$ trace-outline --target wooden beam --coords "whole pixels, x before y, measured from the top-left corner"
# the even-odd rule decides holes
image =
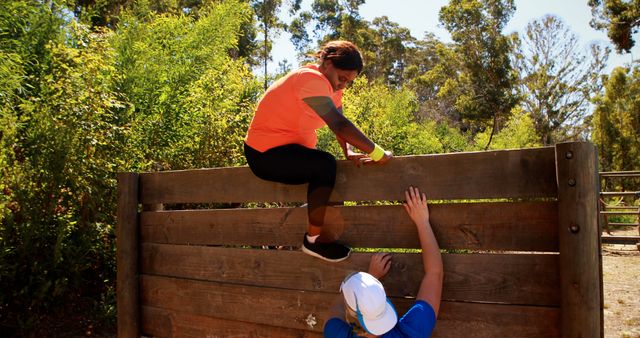
[[[640,236],[602,236],[602,240],[601,238],[603,244],[616,244],[631,245],[635,245],[640,243]]]
[[[603,312],[602,265],[600,251],[600,233],[597,222],[598,212],[598,193],[599,189],[595,148],[592,144],[583,142],[556,144],[556,157],[558,188],[559,230],[561,299],[561,319],[562,337],[603,337]]]
[[[142,329],[144,335],[159,338],[191,338],[214,337],[241,337],[264,338],[278,337],[279,338],[323,338],[323,333],[298,329],[292,329],[239,321],[228,320],[204,316],[190,314],[179,311],[174,311],[146,306],[142,308]]]
[[[545,148],[413,156],[399,156],[384,165],[371,165],[358,168],[348,161],[339,161],[336,187],[331,197],[333,201],[403,200],[405,188],[414,185],[429,193],[431,199],[537,198],[556,197],[554,157],[554,148]],[[146,173],[141,174],[141,200],[142,204],[169,203],[261,202],[287,202],[306,201],[306,185],[292,186],[263,181],[254,176],[248,167],[222,168]]]
[[[624,191],[622,192],[600,192],[599,194],[603,197],[610,197],[629,196],[633,196],[640,197],[640,191]]]
[[[518,202],[514,203],[473,203],[431,204],[430,209],[432,223],[441,248],[446,249],[542,251],[558,252],[557,227],[557,202]],[[267,245],[300,246],[303,234],[307,226],[307,208],[274,208],[270,209],[237,209],[143,212],[141,216],[141,236],[143,242],[215,245],[247,245],[254,246]],[[333,233],[342,233],[341,240],[354,247],[397,248],[420,248],[415,227],[401,205],[391,206],[373,206],[335,207],[328,210],[325,227]]]
[[[144,274],[257,286],[277,287],[294,290],[331,292],[338,289],[344,277],[352,271],[366,271],[372,253],[355,253],[346,261],[339,264],[329,264],[297,251],[223,248],[194,246],[145,244],[142,251],[142,269]],[[443,299],[465,301],[492,302],[549,306],[559,306],[560,302],[558,271],[558,255],[542,254],[444,254],[445,277],[443,291]],[[420,253],[393,253],[392,272],[383,280],[391,296],[414,297],[424,273]]]
[[[117,266],[117,330],[119,338],[139,337],[139,316],[138,241],[138,173],[118,173],[118,198],[116,234]]]
[[[599,172],[599,176],[604,177],[640,177],[640,171],[613,171],[609,172]]]
[[[183,315],[213,318],[229,321],[245,322],[276,327],[317,332],[321,332],[326,321],[328,309],[338,297],[338,293],[298,291],[277,288],[257,287],[150,276],[142,276],[143,310],[152,307]],[[462,336],[471,338],[482,337],[558,337],[559,310],[554,307],[545,307],[479,303],[462,303],[445,301],[441,305],[439,319],[434,337],[458,337]],[[403,298],[391,298],[400,316],[404,314],[415,300]]]

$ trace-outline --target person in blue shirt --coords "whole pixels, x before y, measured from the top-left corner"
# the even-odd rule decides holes
[[[383,285],[380,281],[389,271],[391,264],[391,255],[387,253],[377,253],[372,256],[368,272],[355,272],[346,277],[340,286],[341,295],[324,327],[324,337],[331,338],[370,337],[409,337],[413,338],[430,337],[435,325],[441,299],[443,275],[443,265],[439,247],[430,224],[426,195],[412,186],[405,193],[406,198],[405,209],[416,226],[422,250],[422,258],[425,274],[421,282],[415,303],[399,320],[393,305],[386,296]]]

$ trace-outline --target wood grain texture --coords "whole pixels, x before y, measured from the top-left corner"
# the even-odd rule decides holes
[[[118,337],[124,338],[133,337],[139,337],[139,307],[138,272],[139,238],[138,233],[139,229],[138,222],[138,173],[119,173],[118,178],[118,197],[116,239],[117,281],[116,285],[117,291],[117,325]]]
[[[545,148],[396,157],[386,165],[374,165],[357,168],[349,161],[339,161],[336,185],[331,201],[404,200],[404,190],[412,185],[429,192],[430,199],[465,199],[555,197],[557,193],[555,181],[554,147]],[[306,185],[291,186],[261,180],[254,176],[248,167],[221,168],[145,173],[141,173],[141,200],[142,204],[165,203],[261,202],[278,202],[306,201]]]
[[[598,177],[595,147],[589,143],[576,142],[556,144],[556,154],[558,189],[560,268],[561,294],[561,320],[563,337],[603,337],[603,311],[602,266],[600,250],[600,236],[598,224]]]
[[[189,314],[146,306],[142,308],[142,329],[144,335],[160,338],[200,338],[204,337],[217,338],[238,338],[242,337],[255,338],[270,338],[274,337],[283,338],[323,338],[322,332],[318,332],[296,329],[290,329],[246,322],[234,321]]]
[[[355,253],[346,261],[335,264],[324,262],[297,251],[223,248],[149,244],[144,244],[142,252],[142,270],[144,274],[257,286],[264,286],[292,290],[333,292],[338,289],[344,277],[353,271],[366,271],[372,253]],[[551,306],[556,306],[560,303],[557,273],[558,255],[522,254],[444,254],[445,277],[443,291],[443,299],[451,300]],[[417,289],[424,274],[420,254],[408,254],[394,253],[392,269],[384,281],[390,295],[398,297],[415,297]]]
[[[327,317],[327,310],[338,295],[319,292],[292,291],[270,288],[263,288],[208,282],[175,279],[160,277],[142,276],[142,295],[143,309],[158,308],[169,313],[176,312],[182,315],[214,318],[228,321],[244,322],[290,329],[321,332]],[[535,307],[499,304],[445,302],[441,306],[440,315],[434,337],[558,337],[558,326],[559,316],[558,309],[554,307]],[[414,300],[402,298],[392,298],[399,314],[404,314]],[[161,318],[153,318],[153,313],[148,313],[143,316],[146,321],[167,323],[167,315],[160,314]]]
[[[431,222],[440,246],[444,249],[546,251],[558,252],[557,231],[557,202],[519,202],[515,203],[474,203],[430,204]],[[307,226],[307,208],[275,208],[271,209],[234,209],[144,212],[141,216],[141,237],[143,242],[186,244],[224,245],[271,245],[300,246],[303,234]],[[391,206],[373,206],[335,207],[328,209],[325,227],[336,233],[342,233],[341,240],[354,247],[401,248],[420,248],[415,227],[401,205]]]

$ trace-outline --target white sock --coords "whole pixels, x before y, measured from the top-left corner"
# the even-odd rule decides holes
[[[307,234],[306,237],[308,242],[313,244],[320,235],[311,236]]]

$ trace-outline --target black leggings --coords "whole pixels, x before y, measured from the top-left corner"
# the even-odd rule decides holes
[[[309,223],[314,226],[323,226],[326,210],[331,193],[335,185],[336,175],[336,159],[329,153],[322,151],[308,148],[298,144],[288,144],[270,149],[262,153],[245,144],[244,151],[248,164],[254,174],[258,177],[265,180],[294,185],[308,183],[307,198]]]

